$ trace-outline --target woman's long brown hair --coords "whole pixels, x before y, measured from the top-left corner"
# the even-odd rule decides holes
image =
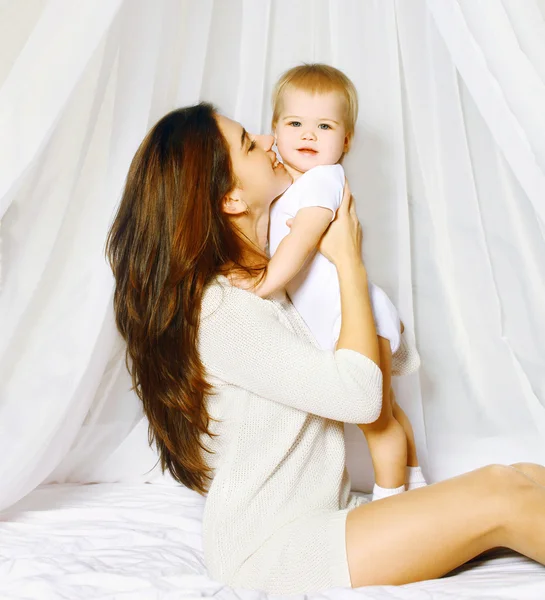
[[[177,481],[203,494],[207,491],[210,475],[203,453],[206,449],[201,436],[210,434],[205,398],[211,391],[198,353],[197,340],[201,302],[204,289],[211,279],[227,265],[242,267],[243,242],[221,209],[222,199],[236,186],[228,146],[216,122],[214,108],[208,104],[202,104],[170,112],[154,126],[142,142],[131,164],[121,202],[107,240],[106,253],[115,277],[114,309],[118,328],[127,343],[127,366],[149,422],[149,442],[156,444],[163,471],[167,469]]]

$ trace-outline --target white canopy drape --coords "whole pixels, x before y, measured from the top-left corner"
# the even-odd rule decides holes
[[[364,228],[366,260],[373,280],[389,292],[420,349],[424,365],[419,374],[396,383],[399,400],[413,421],[423,462],[432,481],[487,463],[526,460],[545,463],[545,62],[545,0],[79,0],[1,0],[0,5],[0,197],[2,280],[0,303],[0,508],[6,507],[46,481],[169,481],[153,469],[158,457],[147,447],[147,428],[124,366],[124,350],[114,325],[111,305],[113,280],[104,258],[104,244],[131,158],[148,128],[169,109],[207,99],[255,133],[269,131],[271,88],[281,71],[303,61],[326,61],[344,70],[358,87],[361,105],[356,141],[345,165]],[[349,464],[359,488],[370,484],[360,433],[348,429]]]

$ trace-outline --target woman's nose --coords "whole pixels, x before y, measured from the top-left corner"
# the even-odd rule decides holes
[[[272,147],[274,142],[274,137],[271,135],[256,135],[255,138],[260,147],[267,151],[271,150]]]

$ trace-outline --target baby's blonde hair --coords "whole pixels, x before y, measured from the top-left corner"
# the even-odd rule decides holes
[[[275,86],[272,97],[272,106],[273,110],[272,121],[272,129],[275,129],[283,108],[283,94],[290,89],[302,90],[314,94],[320,94],[332,92],[339,92],[345,100],[345,108],[344,123],[348,136],[353,137],[358,113],[358,101],[356,89],[351,80],[343,73],[334,67],[324,64],[318,63],[306,64],[291,68],[282,74]]]

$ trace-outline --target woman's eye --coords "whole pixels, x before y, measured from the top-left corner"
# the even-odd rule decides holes
[[[320,128],[325,130],[330,129],[332,128],[327,124],[320,124],[319,127]]]
[[[248,151],[249,152],[256,148],[256,144],[255,140],[252,140],[249,146]]]
[[[294,121],[287,124],[293,127],[300,127],[301,125],[301,123],[297,121]]]

